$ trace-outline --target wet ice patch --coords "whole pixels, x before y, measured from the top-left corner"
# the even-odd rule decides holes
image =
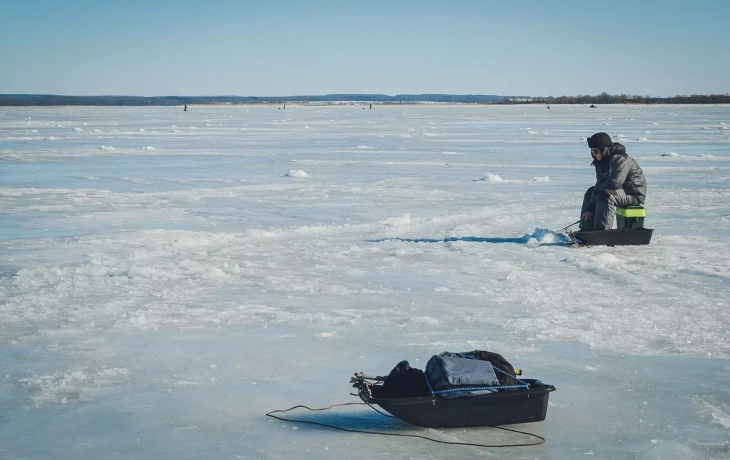
[[[726,394],[716,393],[714,394],[704,395],[699,397],[698,402],[700,404],[702,413],[710,418],[713,422],[718,424],[729,430],[730,428],[730,397]]]
[[[152,182],[146,179],[140,178],[123,177],[119,179],[132,183],[137,184],[144,184],[148,185],[152,184]]]
[[[727,453],[730,452],[730,441],[724,441],[722,440],[718,441],[696,440],[691,438],[686,442],[686,446],[693,451],[701,452],[704,454],[708,455],[708,458],[726,458],[730,457]],[[717,456],[722,454],[722,457]]]
[[[301,170],[290,170],[289,172],[284,175],[284,177],[302,178],[306,178],[310,177],[305,171]]]
[[[663,441],[657,446],[652,448],[646,452],[635,457],[638,460],[693,460],[697,458],[688,446],[677,441]]]

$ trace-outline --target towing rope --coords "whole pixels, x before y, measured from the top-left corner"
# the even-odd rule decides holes
[[[451,445],[491,448],[516,447],[536,446],[544,443],[546,439],[538,435],[522,431],[496,426],[487,426],[491,428],[516,433],[539,439],[538,441],[526,443],[512,444],[485,444],[464,442],[444,441],[421,435],[396,433],[381,432],[365,430],[351,429],[314,421],[292,419],[273,415],[277,413],[285,413],[299,408],[303,408],[313,412],[319,411],[323,411],[342,406],[361,405],[366,405],[382,415],[392,418],[397,417],[383,413],[368,403],[362,403],[346,403],[336,404],[322,408],[313,408],[303,405],[298,405],[287,409],[279,410],[274,410],[265,414],[267,416],[282,421],[305,424],[315,425],[352,433],[358,433],[375,435],[417,438],[437,443]]]

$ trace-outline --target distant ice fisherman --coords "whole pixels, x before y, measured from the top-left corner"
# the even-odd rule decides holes
[[[596,167],[596,184],[588,189],[585,194],[581,211],[581,227],[587,230],[607,230],[612,228],[616,207],[625,208],[631,206],[644,205],[647,189],[646,181],[642,170],[634,159],[626,153],[625,147],[619,143],[613,143],[609,135],[600,131],[587,139],[593,161],[591,165]]]

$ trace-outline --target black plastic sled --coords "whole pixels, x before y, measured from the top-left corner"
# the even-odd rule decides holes
[[[648,245],[650,243],[654,229],[638,228],[635,229],[619,229],[588,231],[581,231],[573,232],[572,235],[575,239],[579,240],[581,244],[590,245],[620,246],[623,245]]]
[[[412,425],[429,428],[456,428],[515,424],[544,421],[546,417],[549,393],[555,391],[555,387],[532,379],[521,379],[530,386],[526,390],[497,392],[467,397],[449,399],[436,396],[401,398],[382,398],[378,397],[382,389],[382,384],[370,385],[370,392],[360,391],[359,396],[365,403],[377,405],[394,416]]]

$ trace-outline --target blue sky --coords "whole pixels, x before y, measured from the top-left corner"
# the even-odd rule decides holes
[[[171,95],[232,95],[275,96],[338,93],[433,93],[555,96],[609,92],[659,96],[730,92],[730,1],[617,0],[613,1],[395,1],[364,0],[300,1],[166,1],[86,1],[0,0],[0,93]]]

